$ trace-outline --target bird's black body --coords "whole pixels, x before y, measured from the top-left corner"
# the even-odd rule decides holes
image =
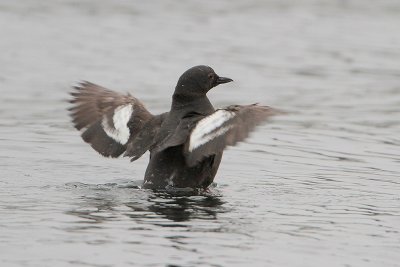
[[[152,154],[145,175],[143,187],[146,188],[162,188],[162,189],[170,187],[185,188],[206,188],[212,183],[218,169],[222,157],[222,153],[208,157],[204,159],[196,165],[192,167],[186,165],[184,156],[182,152],[184,146],[180,145],[181,146],[170,147],[163,151]]]
[[[143,186],[146,188],[158,188],[175,187],[184,188],[188,187],[193,188],[199,187],[206,188],[211,184],[218,169],[222,156],[222,152],[204,158],[194,166],[188,166],[185,160],[183,143],[178,145],[170,147],[160,151],[158,149],[150,150],[150,161],[146,171]],[[186,119],[188,126],[199,119],[208,115],[212,114],[215,110],[211,103],[205,95],[191,98],[181,98],[174,95],[171,110],[161,127],[158,134],[155,139],[155,144],[162,144],[165,137],[171,135],[171,129],[177,129],[180,123]],[[178,132],[173,133],[179,138],[184,139],[187,137],[187,132]],[[177,88],[182,85],[178,83]]]
[[[70,101],[75,105],[70,109],[75,127],[79,130],[83,129],[82,137],[87,142],[91,144],[94,149],[105,156],[117,157],[123,153],[134,160],[143,155],[146,151],[150,151],[150,161],[146,170],[143,187],[154,189],[164,189],[169,187],[182,188],[206,188],[212,183],[216,174],[221,161],[223,150],[227,145],[233,145],[247,137],[249,132],[260,122],[275,114],[273,109],[256,105],[240,106],[230,106],[224,109],[215,110],[206,95],[210,89],[220,84],[232,81],[231,79],[220,77],[208,66],[196,66],[185,72],[179,79],[172,98],[171,111],[155,116],[149,113],[140,101],[129,95],[122,95],[96,85],[86,82],[77,87],[78,92],[71,93],[75,97]]]

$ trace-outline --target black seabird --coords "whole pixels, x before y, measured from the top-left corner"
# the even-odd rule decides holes
[[[172,103],[170,111],[159,115],[152,115],[139,100],[129,94],[123,95],[86,81],[79,84],[71,94],[73,98],[70,102],[74,105],[69,109],[75,129],[82,130],[82,139],[88,143],[99,153],[107,157],[119,157],[122,153],[133,161],[142,156],[146,151],[150,151],[150,161],[147,167],[144,179],[143,187],[153,189],[180,188],[207,188],[213,181],[220,163],[224,148],[229,145],[234,145],[238,142],[244,140],[256,126],[278,112],[273,109],[265,106],[251,105],[234,105],[215,110],[206,95],[209,90],[218,85],[231,82],[231,78],[219,77],[209,66],[195,66],[186,71],[179,79],[172,97]]]

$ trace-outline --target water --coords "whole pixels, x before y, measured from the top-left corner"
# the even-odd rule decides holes
[[[146,2],[140,1],[0,1],[1,62],[0,81],[0,266],[354,266],[400,266],[400,3],[396,1],[311,1],[174,1]],[[289,111],[289,115],[278,117],[258,129],[247,142],[226,151],[214,188],[199,195],[156,193],[136,188],[142,179],[147,162],[147,156],[132,164],[126,159],[104,159],[89,148],[72,127],[66,112],[68,86],[76,80],[89,80],[113,89],[130,92],[142,100],[153,113],[168,110],[173,89],[179,75],[190,66],[208,63],[218,74],[233,78],[235,83],[217,87],[209,95],[215,106],[259,102]]]

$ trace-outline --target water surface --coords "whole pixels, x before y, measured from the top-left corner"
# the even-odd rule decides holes
[[[400,266],[400,3],[396,1],[320,1],[314,0],[288,1],[162,1],[158,3],[137,1],[0,1],[0,63],[0,266],[329,266]],[[66,111],[69,85],[78,80],[88,80],[122,92],[128,91],[142,100],[152,112],[159,113],[169,109],[171,95],[178,77],[185,69],[198,64],[209,64],[221,75],[233,78],[235,83],[218,87],[208,95],[216,107],[257,102],[291,111],[289,115],[278,117],[260,128],[248,141],[226,151],[213,188],[201,194],[168,194],[136,189],[144,175],[148,154],[133,164],[127,159],[103,159],[79,138],[79,133],[72,128]]]

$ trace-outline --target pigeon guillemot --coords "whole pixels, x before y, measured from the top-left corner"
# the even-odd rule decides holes
[[[82,138],[101,154],[107,157],[119,157],[122,153],[133,161],[142,156],[146,151],[150,151],[150,160],[145,173],[143,188],[157,189],[174,188],[207,188],[213,181],[220,163],[224,148],[229,145],[234,145],[238,142],[244,140],[257,125],[278,112],[274,109],[256,104],[248,105],[234,105],[215,110],[206,95],[209,90],[218,85],[231,82],[231,78],[219,77],[209,66],[195,66],[186,71],[179,79],[172,97],[172,103],[170,111],[159,115],[152,115],[139,100],[129,94],[123,95],[86,81],[79,84],[71,94],[73,98],[70,102],[74,105],[69,109],[75,129],[82,130]]]

